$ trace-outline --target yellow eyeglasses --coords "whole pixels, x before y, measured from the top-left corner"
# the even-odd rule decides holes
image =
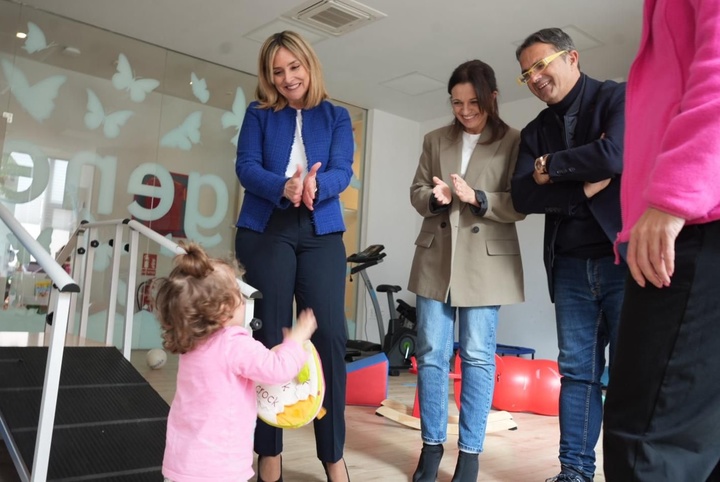
[[[534,73],[541,72],[553,61],[560,56],[569,52],[566,50],[562,50],[546,57],[540,60],[533,65],[528,69],[520,74],[517,78],[518,85],[523,85],[528,83]]]

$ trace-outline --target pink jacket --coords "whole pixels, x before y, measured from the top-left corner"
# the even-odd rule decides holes
[[[716,0],[645,0],[644,27],[639,52],[631,68],[627,87],[624,168],[621,190],[623,225],[618,241],[627,242],[632,228],[646,209],[652,207],[686,219],[688,224],[704,223],[720,219],[720,3]]]
[[[304,365],[308,355],[300,345],[288,339],[272,352],[250,336],[244,328],[229,327],[219,331],[191,352],[180,356],[176,391],[168,418],[166,443],[162,474],[175,482],[233,482],[249,480],[253,475],[253,435],[257,417],[255,381],[267,383],[281,383],[292,379]]]

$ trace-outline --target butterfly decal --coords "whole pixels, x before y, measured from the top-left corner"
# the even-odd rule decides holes
[[[246,109],[246,102],[244,92],[241,87],[237,87],[234,101],[232,107],[232,112],[226,111],[221,118],[222,128],[235,127],[236,131],[231,141],[236,147],[237,145],[239,131],[243,121]]]
[[[128,110],[122,110],[107,114],[106,113],[98,97],[91,89],[87,88],[88,99],[87,106],[87,111],[84,118],[85,126],[92,131],[103,125],[103,132],[106,138],[118,138],[120,129],[135,112]]]
[[[210,94],[207,88],[207,84],[205,79],[199,79],[193,71],[191,74],[191,86],[193,94],[198,100],[204,104],[208,102]]]
[[[55,75],[44,79],[31,86],[23,72],[17,67],[7,60],[3,59],[0,62],[4,74],[10,86],[10,89],[16,99],[27,113],[36,121],[41,122],[50,117],[55,107],[54,101],[58,94],[60,88],[68,78],[63,75]]]
[[[94,272],[104,272],[111,268],[113,258],[114,248],[111,241],[105,243],[101,243],[96,247],[94,252],[93,269]],[[127,284],[123,281],[119,279],[117,299],[118,303],[125,307],[125,299],[127,295]],[[127,252],[121,249],[120,254],[122,256],[127,256]]]
[[[164,147],[176,148],[188,151],[191,149],[192,145],[200,142],[200,133],[199,129],[201,125],[202,115],[202,111],[197,111],[188,115],[184,121],[180,125],[166,133],[160,140],[160,145]]]
[[[120,53],[117,62],[117,71],[112,78],[112,83],[115,89],[129,91],[131,100],[135,102],[143,102],[148,94],[150,93],[160,85],[160,81],[149,78],[138,78],[134,77],[132,69],[128,60],[124,54]]]
[[[39,26],[32,22],[28,22],[28,32],[24,44],[21,48],[31,54],[48,48],[56,45],[55,43],[47,44],[46,38],[44,33]]]
[[[98,272],[103,272],[107,270],[110,266],[112,258],[113,251],[113,247],[108,243],[102,243],[95,248],[94,258],[93,265],[93,271]]]
[[[10,245],[14,248],[18,250],[16,257],[19,266],[27,266],[31,261],[31,254],[24,246],[14,234],[11,233],[7,235],[7,239]],[[42,229],[36,239],[38,243],[47,253],[51,253],[50,247],[52,239],[53,229],[51,226],[46,228]]]
[[[117,286],[117,304],[123,307],[127,306],[126,305],[127,297],[127,284],[124,280],[120,279]],[[124,250],[120,252],[123,256],[125,254]]]

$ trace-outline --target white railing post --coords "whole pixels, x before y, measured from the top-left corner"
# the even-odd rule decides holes
[[[56,260],[63,268],[69,259],[70,267],[70,276],[74,279],[84,272],[84,264],[85,256],[78,256],[78,241],[83,234],[84,230],[83,225],[86,222],[82,220],[80,225],[71,236],[67,243],[56,256]],[[78,296],[72,296],[70,301],[67,333],[71,334],[75,334],[75,315],[77,308]],[[49,308],[47,313],[54,313],[54,311]],[[50,292],[52,297],[53,291]]]
[[[131,355],[133,324],[134,320],[135,296],[135,289],[137,267],[139,234],[138,231],[131,229],[129,247],[129,255],[127,289],[124,335],[123,346],[123,354],[127,360],[130,360]]]
[[[82,338],[86,338],[90,304],[95,248],[93,247],[94,241],[95,229],[89,228],[83,232],[83,247],[85,251],[84,272],[82,280],[82,296],[79,331],[78,336]]]
[[[45,482],[47,477],[54,424],[62,365],[71,293],[59,293],[57,307],[53,317],[53,322],[49,344],[44,382],[43,386],[39,420],[31,476],[31,482]]]
[[[115,227],[115,236],[113,240],[112,268],[111,273],[110,293],[109,298],[106,328],[105,345],[109,346],[113,346],[115,320],[116,316],[117,298],[119,279],[120,265],[122,248],[123,228],[123,224],[117,224]]]

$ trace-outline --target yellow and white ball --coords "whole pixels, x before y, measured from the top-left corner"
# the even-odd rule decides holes
[[[286,383],[273,385],[257,384],[256,388],[258,412],[258,417],[266,423],[279,428],[299,428],[324,415],[322,404],[325,392],[325,384],[322,367],[317,351],[311,342],[307,341],[303,347],[309,354],[308,360],[297,376]]]

